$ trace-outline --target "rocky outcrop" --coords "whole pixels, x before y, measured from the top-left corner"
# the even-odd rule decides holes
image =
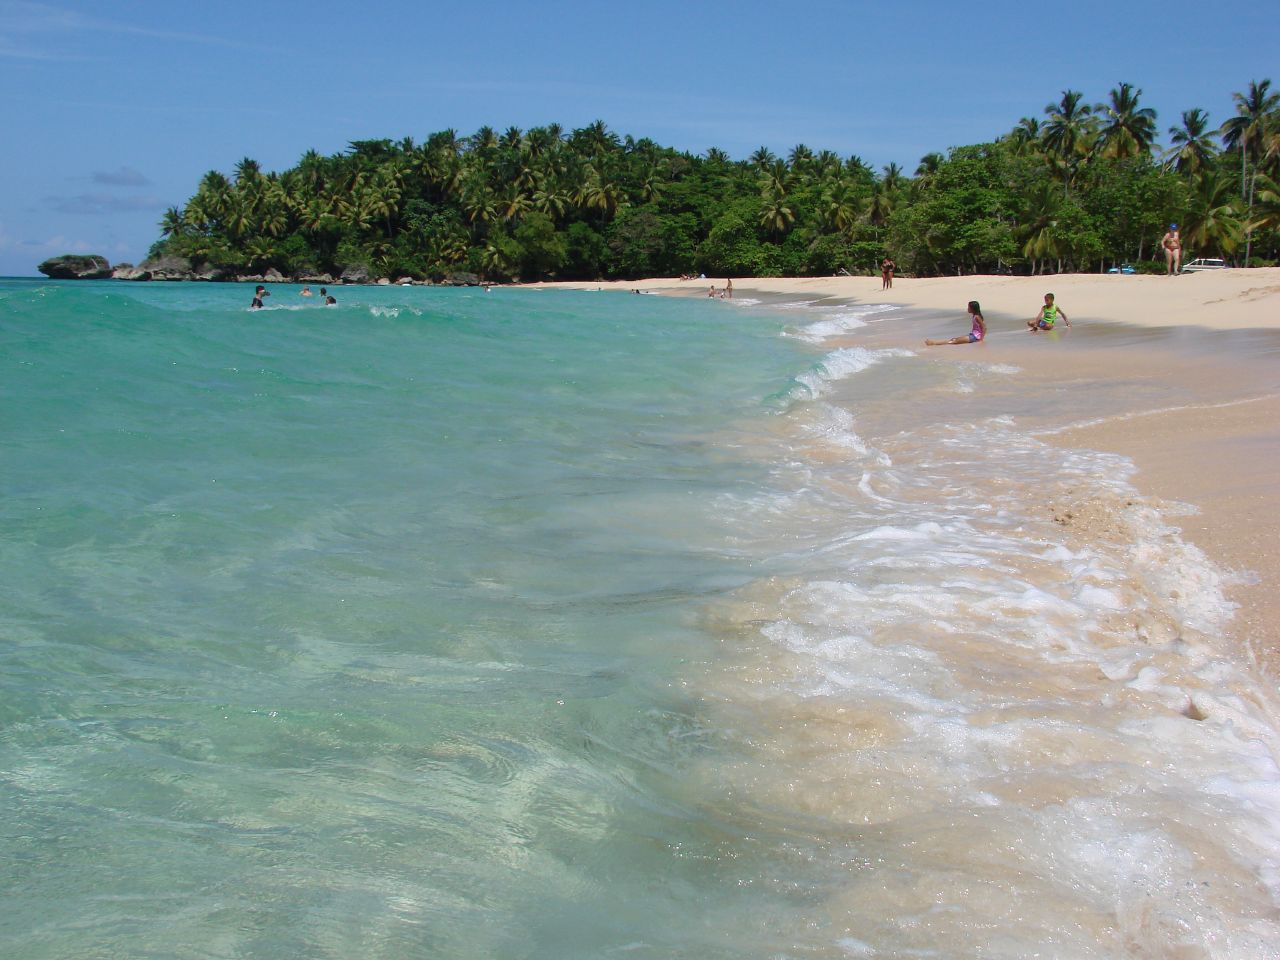
[[[301,275],[296,278],[296,281],[302,283],[326,285],[332,285],[336,282],[330,274],[326,273],[321,274],[305,275]]]
[[[481,282],[479,277],[476,274],[460,271],[447,274],[442,280],[440,285],[447,286],[478,286]]]
[[[69,254],[51,258],[38,265],[37,269],[51,279],[108,279],[112,274],[111,268],[107,259],[99,255],[75,255]]]
[[[269,268],[263,276],[263,282],[268,283],[282,283],[287,282],[286,278],[275,268]]]
[[[124,261],[116,265],[112,271],[112,279],[135,281],[147,281],[151,279],[151,273]]]
[[[167,281],[191,280],[195,278],[191,263],[187,258],[168,255],[146,259],[139,265],[138,269],[149,272],[152,280]]]
[[[360,284],[368,282],[370,277],[367,267],[360,265],[353,265],[344,269],[339,279],[343,284],[350,283]]]

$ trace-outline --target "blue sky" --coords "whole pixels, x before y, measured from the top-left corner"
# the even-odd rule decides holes
[[[570,130],[601,118],[615,131],[701,154],[714,145],[741,159],[762,144],[782,155],[799,143],[913,171],[923,153],[994,138],[1074,88],[1096,103],[1122,80],[1141,88],[1163,131],[1178,121],[1180,111],[1201,106],[1216,125],[1233,113],[1231,95],[1255,79],[1280,79],[1275,7],[1265,2],[955,2],[634,2],[627,4],[567,0],[460,2],[223,2],[215,5],[131,0],[116,4],[0,0],[0,97],[4,147],[0,151],[0,275],[30,275],[43,258],[65,252],[100,252],[113,263],[143,259],[164,208],[184,203],[209,168],[227,172],[245,155],[272,171],[291,167],[308,148],[332,154],[358,138],[416,138],[450,126],[465,135],[486,124],[499,130],[558,122]]]

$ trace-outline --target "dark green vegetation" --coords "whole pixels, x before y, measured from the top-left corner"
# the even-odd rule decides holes
[[[797,145],[784,160],[763,147],[741,162],[714,148],[700,157],[613,133],[601,122],[567,133],[556,125],[498,133],[486,126],[465,139],[446,129],[424,142],[354,141],[344,154],[324,157],[310,151],[289,171],[265,174],[251,158],[238,163],[232,178],[211,170],[184,207],[167,210],[154,254],[172,254],[231,273],[261,273],[272,268],[293,277],[354,269],[373,277],[437,279],[464,271],[499,280],[630,278],[704,272],[713,276],[821,275],[874,272],[887,252],[903,271],[921,275],[1000,271],[1096,270],[1122,260],[1153,267],[1159,240],[1171,220],[1180,224],[1187,257],[1213,255],[1250,263],[1273,261],[1280,240],[1280,100],[1267,79],[1233,95],[1238,113],[1216,129],[1200,109],[1185,110],[1162,151],[1155,112],[1140,105],[1141,91],[1121,83],[1103,104],[1090,105],[1074,90],[1046,107],[1044,120],[1025,118],[999,140],[926,155],[910,177],[894,163],[877,173],[860,160]]]

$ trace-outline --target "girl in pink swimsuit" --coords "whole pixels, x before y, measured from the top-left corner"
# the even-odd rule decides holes
[[[977,301],[969,301],[967,310],[972,319],[972,325],[970,333],[966,336],[960,336],[945,340],[926,340],[924,344],[928,346],[943,345],[958,345],[979,342],[983,340],[986,332],[985,321]]]

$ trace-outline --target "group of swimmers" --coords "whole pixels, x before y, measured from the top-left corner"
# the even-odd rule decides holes
[[[733,299],[733,290],[732,279],[727,279],[724,288],[718,291],[716,287],[712,285],[707,295],[710,298]]]
[[[1044,303],[1035,316],[1026,322],[1029,332],[1052,331],[1058,319],[1062,320],[1069,329],[1071,324],[1065,312],[1056,303],[1054,294],[1048,292],[1044,297]],[[958,345],[979,342],[985,339],[987,331],[986,324],[978,301],[970,301],[967,308],[972,324],[970,334],[945,340],[936,340],[926,339],[925,344],[929,346],[944,345]]]
[[[270,292],[262,284],[258,284],[255,289],[254,297],[251,302],[250,309],[260,309],[264,307],[263,298],[270,296]],[[320,288],[319,295],[325,306],[336,305],[337,301],[333,296],[329,295],[326,288]],[[308,285],[305,285],[299,295],[308,298],[315,296]]]

